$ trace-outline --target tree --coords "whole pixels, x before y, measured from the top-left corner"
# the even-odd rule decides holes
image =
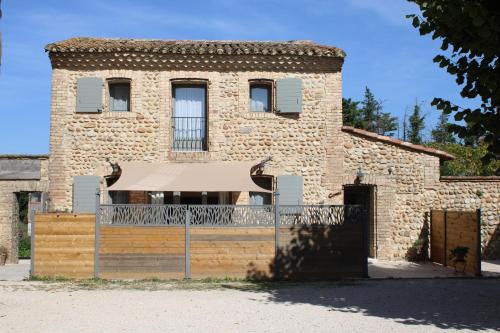
[[[498,175],[498,170],[500,170],[500,160],[495,160],[485,163],[481,162],[481,158],[487,151],[487,145],[480,143],[475,147],[465,145],[457,143],[429,143],[428,146],[445,151],[455,156],[455,159],[450,161],[445,161],[441,166],[441,175],[446,176],[483,176]]]
[[[382,135],[387,135],[392,136],[397,129],[398,119],[389,113],[382,112],[383,108],[382,106],[382,102],[377,100],[374,95],[368,87],[365,87],[364,99],[361,103],[363,107],[362,106],[361,113],[361,128]]]
[[[412,24],[423,35],[431,34],[433,39],[440,39],[442,50],[448,52],[435,56],[434,61],[447,70],[450,74],[455,76],[456,83],[462,87],[461,94],[462,98],[477,99],[481,102],[474,108],[463,108],[449,101],[435,97],[431,104],[446,114],[453,114],[456,121],[464,120],[465,124],[453,124],[448,127],[461,138],[471,137],[482,138],[487,148],[483,163],[500,158],[500,71],[498,67],[500,60],[500,12],[498,8],[498,1],[490,0],[407,0],[415,3],[420,7],[421,15],[407,15],[413,19]]]
[[[376,131],[377,118],[381,110],[381,103],[375,99],[374,95],[368,87],[365,87],[364,99],[362,102],[363,107],[362,108],[362,125],[363,129],[374,132]]]
[[[421,144],[423,141],[422,136],[422,132],[425,127],[425,121],[424,123],[425,116],[421,116],[421,106],[417,101],[414,106],[413,111],[409,119],[409,127],[407,135],[407,139],[412,143],[417,144]]]
[[[438,123],[437,123],[435,128],[431,131],[431,135],[432,139],[434,142],[443,144],[448,143],[454,143],[456,142],[455,138],[451,132],[449,128],[450,124],[449,121],[449,117],[446,113],[441,113]]]
[[[359,107],[360,101],[354,101],[350,98],[346,99],[344,98],[342,99],[343,121],[344,125],[350,126],[358,128],[362,128],[363,122],[362,115],[362,111]]]
[[[393,116],[389,113],[381,113],[378,119],[377,133],[383,135],[393,136],[395,131],[397,130],[398,117]]]

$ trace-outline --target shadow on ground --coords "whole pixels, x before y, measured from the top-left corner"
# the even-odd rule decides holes
[[[418,325],[431,325],[439,328],[478,331],[487,329],[500,330],[500,317],[498,313],[500,306],[500,281],[496,279],[443,279],[439,280],[425,279],[419,280],[351,281],[307,284],[297,283],[290,284],[276,283],[270,284],[264,289],[269,295],[266,302],[274,302],[292,304],[307,304],[326,307],[331,311],[354,313],[362,313],[366,316],[386,318],[409,326]],[[257,289],[244,289],[248,290],[263,292]]]

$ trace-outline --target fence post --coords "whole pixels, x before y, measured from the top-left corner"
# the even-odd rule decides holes
[[[185,231],[185,279],[189,279],[190,277],[190,228],[191,212],[189,211],[189,207],[187,207],[186,210]]]
[[[31,222],[31,228],[30,243],[31,241],[30,248],[30,278],[34,276],[35,276],[35,227],[36,213],[35,213],[32,221]]]
[[[447,209],[445,209],[444,212],[444,251],[444,256],[443,260],[444,262],[443,266],[447,267]]]
[[[280,194],[277,190],[275,193],[275,249],[275,272],[274,270],[275,278],[276,280],[280,279],[280,267],[281,263],[280,248],[279,243],[280,245],[280,205],[279,198]]]
[[[476,248],[477,253],[476,256],[477,264],[476,262],[477,267],[476,276],[481,276],[482,274],[481,259],[481,210],[480,208],[476,210],[477,217],[476,215],[477,230],[477,234],[476,239],[477,237]]]
[[[100,197],[100,193],[99,189],[96,189],[96,193],[95,224],[95,233],[94,266],[94,277],[97,278],[99,277],[99,248],[100,230],[101,210]]]
[[[363,228],[362,232],[363,246],[362,251],[363,249],[363,271],[362,273],[364,278],[369,278],[368,262],[369,250],[369,228],[368,209],[366,206],[362,206],[362,218],[363,222],[362,228]],[[343,208],[346,209],[346,207]]]

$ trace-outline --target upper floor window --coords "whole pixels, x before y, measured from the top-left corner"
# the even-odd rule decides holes
[[[250,81],[250,112],[272,112],[272,88],[273,86],[272,81],[262,80],[257,80],[253,81]]]
[[[109,82],[109,107],[110,111],[130,111],[130,82],[126,82],[120,81],[122,82]]]
[[[173,133],[173,150],[178,151],[207,151],[207,104],[206,97],[207,93],[206,84],[175,84],[173,87],[173,117],[172,121]]]

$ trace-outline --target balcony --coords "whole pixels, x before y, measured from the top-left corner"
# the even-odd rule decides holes
[[[172,117],[173,141],[173,146],[172,144],[173,151],[185,151],[189,152],[198,151],[207,151],[207,138],[206,117]]]

